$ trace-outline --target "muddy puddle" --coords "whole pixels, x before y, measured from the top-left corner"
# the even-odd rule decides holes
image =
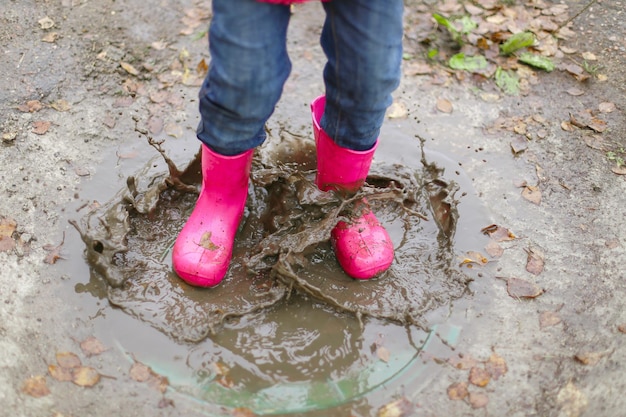
[[[258,415],[300,413],[341,406],[375,408],[399,396],[415,397],[437,370],[433,358],[454,356],[454,345],[466,326],[463,311],[475,307],[474,293],[483,293],[479,271],[460,265],[466,251],[480,251],[487,241],[479,230],[489,223],[488,216],[457,163],[443,155],[423,149],[421,141],[391,127],[379,147],[365,190],[357,198],[366,196],[395,243],[396,258],[391,269],[379,278],[364,282],[347,278],[335,260],[327,238],[336,221],[349,215],[352,200],[317,191],[313,183],[315,163],[313,141],[288,135],[271,140],[255,156],[247,206],[237,239],[230,271],[221,285],[210,290],[186,286],[171,270],[170,249],[196,199],[193,189],[199,184],[198,161],[190,163],[185,172],[173,174],[160,154],[153,150],[155,157],[144,164],[138,161],[121,190],[108,203],[81,210],[74,220],[84,242],[85,258],[70,270],[89,271],[89,279],[69,280],[97,325],[100,338],[124,352],[130,361],[139,360],[169,379],[172,394],[188,400],[202,410],[248,408]]]

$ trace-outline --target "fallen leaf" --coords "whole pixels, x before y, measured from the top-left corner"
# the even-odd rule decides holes
[[[43,42],[50,43],[54,43],[59,37],[59,36],[58,32],[49,32],[42,37],[41,41]]]
[[[44,135],[49,129],[51,125],[51,122],[47,121],[34,121],[32,124],[32,132],[38,135]]]
[[[16,244],[15,240],[10,237],[2,236],[0,238],[0,252],[5,252],[13,250],[16,246]]]
[[[614,103],[610,102],[603,102],[598,105],[598,107],[600,112],[605,113],[611,113],[616,110],[616,106]]]
[[[100,354],[108,350],[97,338],[91,336],[81,342],[80,346],[84,354],[88,357],[95,356]]]
[[[50,390],[47,386],[46,380],[44,376],[38,375],[40,376],[34,376],[26,380],[22,386],[21,390],[26,394],[36,398],[39,398],[50,394]]]
[[[507,281],[507,290],[509,295],[514,298],[535,298],[539,296],[545,292],[541,288],[534,284],[525,280],[517,278],[509,278]]]
[[[498,243],[492,240],[488,242],[488,243],[485,247],[485,251],[493,258],[498,258],[503,255],[504,250]]]
[[[576,87],[573,87],[569,89],[568,88],[567,93],[573,96],[580,96],[586,93],[582,90]]]
[[[437,98],[436,106],[439,111],[445,113],[452,113],[453,109],[453,107],[452,103],[448,100],[447,99],[439,98],[438,100]]]
[[[376,352],[379,359],[386,363],[389,361],[390,357],[390,353],[388,349],[382,346],[379,346]]]
[[[540,251],[536,249],[531,249],[526,249],[527,255],[527,259],[526,270],[534,275],[539,275],[543,271],[544,265],[544,255]]]
[[[151,43],[151,47],[156,50],[164,50],[168,45],[166,42],[162,41],[156,41]]]
[[[387,111],[387,117],[390,119],[399,119],[406,118],[408,115],[408,110],[405,104],[401,102],[396,101],[391,104]]]
[[[158,404],[158,408],[161,409],[169,407],[174,407],[175,405],[173,400],[168,398],[162,397],[164,398],[161,398]]]
[[[37,21],[39,22],[40,28],[46,30],[51,28],[55,26],[55,22],[47,16]]]
[[[467,251],[466,256],[461,263],[462,264],[466,264],[473,263],[482,265],[486,265],[489,262],[487,258],[485,257],[480,253],[475,251]]]
[[[78,166],[74,168],[75,173],[79,176],[89,176],[90,174],[89,170],[87,168],[80,166]]]
[[[576,354],[574,357],[577,361],[584,365],[591,365],[591,366],[595,365],[604,357],[611,353],[611,351],[606,351],[602,352],[584,352]]]
[[[196,69],[197,74],[203,77],[207,74],[208,70],[208,66],[204,58],[197,64]]]
[[[489,359],[485,364],[486,371],[487,371],[493,380],[497,380],[508,372],[508,367],[506,361],[500,356],[493,352]]]
[[[88,367],[83,366],[74,370],[73,374],[73,378],[72,382],[77,385],[83,387],[92,387],[97,384],[100,380],[100,375],[94,368]]]
[[[605,139],[600,135],[594,134],[590,135],[586,135],[582,138],[587,146],[593,149],[604,151],[608,150],[607,147]]]
[[[128,73],[132,75],[137,76],[139,73],[139,71],[132,65],[126,62],[122,62],[124,61],[120,62],[120,66]]]
[[[158,117],[150,117],[147,123],[147,127],[150,133],[154,135],[156,135],[160,133],[163,129],[164,124],[162,119]]]
[[[0,217],[0,237],[12,237],[12,236],[15,231],[17,227],[17,224],[15,220],[11,218],[5,217]]]
[[[588,405],[588,400],[584,393],[582,393],[571,381],[558,392],[556,399],[558,405],[563,413],[568,417],[579,417],[584,412]]]
[[[481,387],[485,387],[489,382],[491,377],[489,373],[486,369],[479,367],[474,367],[470,369],[469,378],[469,382],[474,385]]]
[[[591,52],[585,51],[587,52],[583,52],[582,55],[583,59],[587,60],[588,61],[595,61],[597,60],[597,56]]]
[[[48,253],[44,259],[44,263],[49,264],[55,264],[58,259],[63,259],[60,253],[61,249],[64,244],[65,237],[65,233],[63,233],[63,238],[60,244],[58,245],[47,244],[43,246],[43,249],[48,252]]]
[[[51,377],[58,381],[62,382],[73,381],[73,368],[68,368],[52,364],[48,365],[48,371]]]
[[[38,100],[30,100],[23,104],[18,106],[18,110],[22,112],[29,113],[33,113],[38,111],[42,109],[43,108],[43,104]]]
[[[624,324],[618,325],[618,331],[620,331],[622,333],[626,334],[626,323]]]
[[[178,138],[182,137],[183,133],[182,127],[174,123],[170,123],[165,126],[165,131],[168,135],[173,137]]]
[[[516,136],[510,143],[511,148],[514,154],[518,154],[528,149],[528,141],[525,136]]]
[[[413,404],[406,398],[402,397],[383,406],[378,410],[377,417],[403,417],[411,415],[413,411]]]
[[[540,205],[542,196],[541,192],[538,186],[534,186],[528,185],[528,186],[524,187],[521,194],[523,198],[532,203],[536,205]]]
[[[516,240],[517,236],[508,229],[497,225],[493,224],[480,229],[482,233],[488,235],[497,242]]]
[[[618,175],[626,175],[626,166],[622,165],[615,165],[617,166],[613,166],[611,169],[612,172]]]
[[[473,409],[485,408],[488,403],[488,398],[487,394],[480,392],[471,392],[469,395],[469,402]]]
[[[132,379],[138,382],[145,382],[151,377],[152,373],[151,369],[147,366],[139,362],[135,362],[131,367],[129,374]]]
[[[468,390],[468,386],[467,382],[458,382],[450,385],[447,389],[447,393],[450,400],[462,400],[466,398],[469,394]]]
[[[56,110],[60,112],[65,112],[71,109],[71,106],[67,100],[60,99],[51,103],[50,106],[51,107]]]
[[[556,325],[562,322],[560,315],[556,312],[550,311],[545,311],[540,313],[539,320],[539,324],[541,329],[552,326]]]
[[[57,352],[56,357],[57,363],[63,368],[68,368],[68,369],[80,367],[82,364],[80,359],[77,355],[72,352]]]

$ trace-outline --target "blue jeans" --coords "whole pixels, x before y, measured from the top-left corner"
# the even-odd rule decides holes
[[[286,47],[286,37],[290,16],[290,7],[264,3],[253,0],[213,0],[213,16],[209,32],[209,47],[211,60],[208,73],[200,92],[200,108],[201,120],[197,134],[199,139],[216,152],[225,155],[236,155],[262,144],[266,138],[264,125],[272,114],[291,70],[291,64]],[[324,74],[326,105],[320,126],[339,146],[359,151],[371,149],[377,140],[387,107],[392,103],[391,94],[399,85],[402,50],[403,27],[402,22],[403,0],[332,0],[323,4],[326,15],[320,42],[327,58]]]

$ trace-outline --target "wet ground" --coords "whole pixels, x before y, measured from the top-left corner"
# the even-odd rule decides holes
[[[13,415],[247,415],[268,413],[324,415],[461,415],[620,416],[623,408],[626,317],[624,311],[624,178],[617,160],[624,155],[625,26],[623,2],[566,1],[573,34],[559,41],[558,70],[524,73],[521,95],[507,96],[490,80],[444,69],[424,57],[428,50],[453,51],[445,31],[432,29],[431,12],[454,13],[459,2],[407,2],[405,76],[385,126],[370,182],[381,189],[390,177],[414,192],[410,208],[426,215],[426,220],[402,210],[406,201],[375,201],[399,254],[391,274],[363,287],[343,278],[323,243],[305,252],[306,266],[296,275],[304,281],[287,281],[262,271],[249,276],[238,263],[223,287],[209,294],[186,287],[168,273],[167,248],[193,197],[166,190],[159,215],[140,215],[147,190],[154,190],[169,173],[159,153],[148,143],[144,130],[157,141],[180,168],[186,165],[198,149],[193,133],[197,121],[195,95],[207,52],[202,32],[209,20],[208,7],[191,1],[162,1],[157,9],[135,2],[88,2],[65,0],[59,3],[23,2],[3,9],[0,37],[3,52],[1,84],[2,120],[0,295],[2,346],[0,400]],[[267,196],[306,187],[312,153],[308,103],[322,91],[318,4],[297,8],[291,27],[289,47],[295,68],[268,128],[271,140],[260,152],[237,260],[243,264],[263,237],[293,217],[273,210]],[[132,249],[98,271],[77,230],[67,222],[95,219],[92,230],[108,231],[93,215],[104,213],[127,195],[130,175],[136,198],[126,242]],[[93,368],[100,379],[71,376],[64,382],[54,370],[65,352],[75,352],[82,362],[76,369]],[[449,201],[459,220],[442,226],[440,199],[427,184],[459,186]],[[232,304],[214,305],[229,290],[238,291],[240,306],[252,306],[249,314],[223,313]],[[376,316],[403,302],[417,310],[410,320]],[[116,269],[122,276],[130,270],[132,285],[114,285],[102,275]],[[525,5],[558,15],[557,2]],[[283,168],[276,184],[276,160],[300,162]],[[83,342],[93,336],[107,348],[104,352]],[[481,231],[492,223],[501,227],[489,237]],[[327,279],[322,295],[309,283]],[[442,168],[433,179],[430,163]],[[266,268],[281,256],[265,258]],[[525,23],[520,11],[515,24]],[[394,275],[394,287],[384,284]]]

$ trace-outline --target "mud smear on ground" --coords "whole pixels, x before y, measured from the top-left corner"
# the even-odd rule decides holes
[[[201,289],[188,286],[171,271],[170,247],[194,205],[200,180],[198,159],[193,160],[183,172],[179,171],[155,142],[164,158],[154,160],[127,182],[127,187],[108,203],[86,215],[76,226],[86,245],[86,255],[92,271],[91,282],[82,288],[101,298],[104,292],[111,303],[177,340],[197,342],[218,331],[226,318],[246,316],[287,300],[293,292],[308,295],[340,312],[348,312],[357,316],[388,320],[426,330],[432,325],[426,318],[428,313],[449,305],[465,293],[472,278],[458,267],[458,251],[455,247],[455,233],[459,212],[456,198],[459,190],[457,183],[444,177],[442,168],[426,160],[420,140],[412,139],[411,157],[400,165],[380,147],[365,188],[355,196],[347,198],[319,191],[314,183],[314,151],[311,142],[281,143],[263,148],[255,158],[246,211],[238,234],[231,267],[224,281],[217,288]],[[389,231],[396,249],[396,260],[388,272],[370,281],[357,281],[346,276],[337,263],[328,240],[332,229],[338,220],[349,220],[356,202],[366,197],[379,218]],[[407,140],[400,145],[388,140],[387,149],[407,149]]]

